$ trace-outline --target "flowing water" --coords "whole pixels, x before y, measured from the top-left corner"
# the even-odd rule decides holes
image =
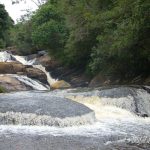
[[[53,79],[48,71],[46,71],[45,67],[40,64],[37,65],[36,58],[30,60],[29,61],[27,56],[25,56],[13,55],[5,51],[4,52],[0,52],[0,62],[13,62],[11,61],[15,62],[15,61],[19,62],[24,65],[30,66],[34,66],[33,67],[38,69],[44,72],[47,77],[47,81],[49,84],[49,86],[57,81],[57,79]],[[46,86],[44,86],[39,82],[29,78],[30,77],[25,76],[11,75],[16,78],[18,79],[16,80],[18,80],[29,86],[30,86],[35,90],[48,90],[51,88]]]
[[[37,83],[32,82],[36,91],[17,92],[6,94],[0,94],[0,108],[1,112],[0,116],[4,115],[5,120],[9,120],[10,124],[6,123],[8,125],[0,125],[0,150],[150,150],[150,93],[142,88],[137,88],[124,86],[107,88],[101,88],[93,89],[83,88],[63,90],[45,91],[38,91],[41,90],[47,90],[41,85],[36,85]],[[28,59],[24,57],[6,55],[6,52],[0,52],[0,61],[13,61],[17,60],[22,63],[28,65],[34,65],[36,60],[24,61]],[[59,127],[55,123],[47,124],[34,120],[41,120],[44,118],[43,113],[50,116],[46,121],[51,121],[55,122],[58,118],[62,121]],[[26,77],[19,76],[17,79],[27,84]],[[52,84],[56,80],[51,78],[49,73],[49,83]],[[63,121],[67,118],[64,116],[68,116],[70,120],[63,126],[64,122]],[[39,65],[40,66],[34,66],[46,73],[45,69]],[[71,114],[78,115],[74,118]],[[83,113],[83,119],[80,113]],[[90,114],[86,112],[90,110]],[[24,122],[31,122],[29,123],[22,123]],[[149,90],[150,87],[146,86]],[[15,118],[17,118],[17,124]]]

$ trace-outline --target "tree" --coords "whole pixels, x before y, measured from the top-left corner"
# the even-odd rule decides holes
[[[72,67],[76,66],[88,71],[94,75],[100,72],[106,75],[110,75],[125,77],[134,76],[140,74],[148,74],[150,62],[149,39],[149,9],[150,4],[148,0],[95,0],[91,1],[87,0],[48,0],[45,4],[41,5],[37,11],[25,22],[22,20],[18,28],[19,34],[16,35],[20,45],[24,46],[25,43],[30,45],[30,47],[38,49],[46,49],[51,53],[49,54],[61,59],[66,64]]]
[[[9,29],[12,27],[13,23],[12,19],[10,17],[5,9],[4,5],[0,4],[0,48],[5,48],[3,47],[9,46],[9,38],[8,40],[9,36]]]
[[[148,22],[149,18],[148,11],[149,13],[149,4],[148,0],[118,0],[113,2],[112,8],[106,8],[102,14],[98,13],[97,21],[99,25],[103,22],[103,26],[101,34],[97,36],[98,44],[94,47],[91,55],[92,59],[90,66],[93,72],[97,73],[98,72],[102,72],[106,74],[116,74],[122,76],[133,76],[142,73],[148,73],[150,62],[150,54],[148,42],[149,44],[149,38],[148,31],[150,27]]]
[[[54,1],[49,1],[40,8],[39,9],[33,16],[31,20],[32,20],[33,26],[32,39],[35,45],[42,49],[48,49],[50,53],[56,56],[59,55],[63,55],[63,50],[65,43],[67,35],[67,29],[65,26],[64,18],[60,10],[59,10],[57,1],[56,1],[52,0]]]

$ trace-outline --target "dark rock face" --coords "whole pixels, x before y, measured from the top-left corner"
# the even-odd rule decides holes
[[[103,86],[109,84],[110,81],[105,77],[103,75],[99,74],[97,75],[93,78],[89,84],[89,87],[96,87]]]
[[[28,77],[34,79],[38,80],[43,83],[45,84],[49,84],[47,82],[47,78],[45,74],[45,73],[38,69],[37,68],[27,67],[25,73]]]

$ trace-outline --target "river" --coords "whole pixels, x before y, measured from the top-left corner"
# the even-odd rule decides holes
[[[11,93],[0,94],[0,150],[143,150],[150,150],[150,99],[149,86],[134,87],[129,86],[101,87],[92,89],[88,88],[81,88],[61,90],[49,90],[49,88],[43,89],[43,84],[35,86],[34,82],[41,83],[32,79],[21,81],[32,86],[34,90],[30,91],[11,92]],[[15,56],[2,51],[0,54],[0,61],[6,62],[7,61],[18,61],[25,65],[32,65],[44,71],[47,75],[49,86],[57,80],[53,79],[43,66],[38,66],[34,64],[36,60],[28,60],[22,56]],[[27,80],[30,83],[26,83]]]

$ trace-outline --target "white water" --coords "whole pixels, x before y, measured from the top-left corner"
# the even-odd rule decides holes
[[[13,125],[18,125],[18,124],[22,125],[26,125],[35,126],[33,125],[40,126],[56,126],[60,127],[77,126],[85,125],[89,124],[93,124],[95,119],[94,114],[93,112],[85,114],[81,116],[69,117],[64,118],[60,118],[54,117],[56,118],[46,115],[38,115],[30,113],[22,113],[16,112],[18,113],[11,112],[8,112],[4,113],[0,113],[0,123],[6,125],[15,124]]]
[[[33,65],[33,67],[38,69],[42,71],[46,74],[48,83],[50,84],[48,85],[51,85],[58,81],[57,79],[53,79],[50,74],[50,73],[46,71],[45,67],[44,67],[41,65]]]
[[[12,60],[12,55],[8,53],[5,51],[4,52],[0,52],[0,62],[11,62]]]
[[[26,56],[25,56],[13,55],[13,56],[16,60],[24,65],[33,65],[35,63],[36,59],[29,60],[28,61]]]
[[[31,87],[35,90],[48,90],[49,88],[41,84],[43,83],[40,83],[40,82],[27,77],[28,76],[18,75],[20,76],[16,75],[11,75],[16,78],[20,81]]]
[[[149,128],[150,124],[150,121],[143,120],[139,119],[135,120],[136,119],[119,119],[121,120],[115,119],[104,119],[92,125],[77,126],[61,128],[44,126],[14,126],[10,125],[6,126],[1,125],[0,128],[0,134],[1,139],[5,139],[4,141],[8,139],[12,141],[10,145],[11,148],[14,144],[14,148],[8,150],[15,150],[19,147],[17,147],[17,143],[21,144],[24,149],[27,150],[25,147],[32,144],[34,141],[34,146],[30,149],[35,150],[40,148],[42,150],[47,150],[50,148],[53,150],[59,149],[60,150],[88,150],[86,149],[92,150],[90,149],[97,150],[115,150],[116,148],[113,144],[119,145],[120,143],[120,147],[118,146],[120,150],[123,148],[122,144],[128,143],[132,143],[138,145],[142,144],[142,145],[150,143],[150,132]],[[130,146],[124,148],[124,150],[130,148],[128,149],[137,150],[143,150],[145,149],[137,149],[136,147],[132,149]],[[77,146],[78,144],[80,148],[76,148],[73,143],[75,142]],[[1,143],[5,148],[7,143],[3,144]],[[62,149],[58,147],[62,144]],[[15,139],[15,142],[13,142],[13,139]],[[39,143],[38,145],[36,144],[35,143]],[[146,147],[145,150],[148,150]],[[42,141],[39,139],[43,139]],[[43,146],[43,142],[45,143]],[[47,141],[52,141],[50,142]],[[25,142],[26,144],[23,143]]]
[[[108,96],[109,97],[107,97],[100,95],[100,91],[96,90],[88,92],[83,92],[77,93],[73,91],[75,90],[62,90],[52,91],[51,93],[52,95],[56,95],[61,97],[65,97],[77,102],[78,102],[88,107],[94,111],[96,116],[97,120],[99,120],[107,118],[113,119],[130,118],[136,118],[138,117],[136,113],[136,107],[138,107],[138,112],[141,114],[148,114],[146,115],[150,116],[150,94],[144,90],[142,89],[135,89],[134,94],[135,95],[130,95],[133,93],[127,93],[129,94],[125,96],[121,96],[117,98],[117,94],[115,92],[114,95],[116,94],[116,97],[112,98]],[[127,89],[125,88],[121,90],[124,91]],[[136,106],[135,102],[136,100],[137,104]],[[114,91],[113,88],[112,91]]]
[[[69,97],[81,103],[94,110],[96,115],[97,121],[91,125],[87,124],[83,125],[77,124],[73,118],[69,121],[62,122],[54,118],[46,116],[39,116],[28,114],[18,114],[12,113],[2,114],[6,118],[8,118],[8,124],[10,120],[9,117],[13,118],[12,117],[13,114],[15,118],[18,118],[18,122],[22,123],[29,125],[37,125],[35,126],[27,126],[15,125],[17,126],[9,125],[0,125],[0,138],[7,141],[7,139],[11,140],[10,146],[15,145],[11,150],[16,150],[18,141],[25,150],[27,145],[31,145],[32,142],[41,144],[37,145],[35,143],[33,147],[29,148],[33,150],[39,148],[40,145],[40,150],[47,150],[50,146],[54,150],[58,148],[61,144],[66,146],[70,148],[63,148],[61,149],[73,150],[77,150],[78,148],[72,146],[73,142],[82,147],[78,150],[96,149],[94,150],[106,150],[108,149],[113,150],[117,148],[113,144],[120,145],[118,149],[122,149],[123,144],[135,144],[137,147],[131,148],[130,145],[126,145],[125,149],[129,148],[133,150],[142,150],[136,148],[141,144],[143,145],[150,144],[150,118],[143,118],[135,115],[134,112],[133,97],[130,95],[126,97],[114,98],[102,97],[78,96],[83,93],[73,93],[69,90],[62,91],[58,90],[53,92],[44,92],[43,98],[56,95],[62,97]],[[141,90],[137,90],[137,96],[143,103],[145,100],[144,106],[142,109],[148,111],[150,104],[150,95],[145,91]],[[12,95],[15,94],[15,97],[20,97],[22,96],[29,99],[32,99],[32,96],[26,92],[18,92],[16,93],[12,93]],[[60,127],[41,126],[45,120],[48,124],[46,125],[54,125],[60,123]],[[43,147],[43,141],[47,141]],[[7,142],[5,144],[1,143],[5,147],[7,144]],[[34,94],[38,97],[38,93]],[[64,127],[72,125],[74,126],[68,127]],[[24,144],[24,140],[26,140],[26,144]],[[28,119],[23,120],[23,117]],[[122,109],[124,108],[128,107],[128,109]],[[85,149],[86,146],[90,148]],[[83,95],[86,95],[86,91]],[[146,147],[145,150],[149,150]],[[95,93],[99,94],[96,92],[92,92]],[[27,115],[31,115],[30,117]],[[40,139],[44,139],[41,141]],[[54,142],[47,142],[52,141]],[[81,119],[82,122],[82,116]]]
[[[50,88],[43,85],[43,84],[38,81],[32,79],[27,77],[28,76],[13,74],[8,74],[6,75],[14,78],[15,78],[19,81],[30,87],[34,90],[42,90],[40,91],[44,90],[42,91],[47,90]],[[4,74],[0,74],[0,76],[6,76]]]

